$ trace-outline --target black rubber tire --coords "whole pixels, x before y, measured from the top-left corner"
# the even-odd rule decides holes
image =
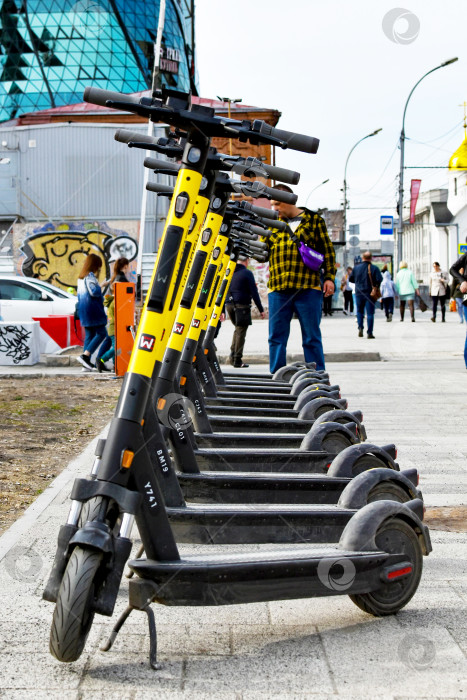
[[[411,575],[393,582],[382,584],[379,589],[371,593],[350,595],[350,599],[362,610],[374,616],[385,616],[397,613],[408,603],[415,593],[419,584],[423,567],[423,555],[419,539],[411,525],[397,517],[390,519],[383,523],[376,535],[376,544],[380,550],[390,553],[403,553],[412,564],[413,570]]]
[[[76,546],[71,555],[60,586],[52,621],[49,645],[50,652],[58,660],[64,662],[72,662],[77,660],[82,652],[94,618],[93,600],[95,596],[95,577],[102,560],[102,553],[92,550],[84,550]]]
[[[325,413],[331,410],[335,410],[336,406],[333,404],[324,404],[315,410],[315,418],[319,417]]]
[[[376,456],[369,454],[365,454],[358,459],[355,463],[352,468],[352,477],[354,477],[361,473],[373,468],[387,467],[388,466],[383,460]]]
[[[102,496],[97,496],[83,503],[80,514],[78,522],[78,527],[83,527],[87,521],[91,521],[96,520],[99,514],[102,502]]]
[[[321,445],[321,449],[326,452],[330,454],[337,454],[354,443],[343,433],[337,431],[332,431],[327,434],[322,441]]]
[[[410,501],[411,497],[403,487],[398,482],[385,481],[377,484],[370,492],[368,496],[367,503],[382,500],[389,500],[404,503]]]

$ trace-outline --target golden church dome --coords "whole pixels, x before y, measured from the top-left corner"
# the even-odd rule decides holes
[[[449,161],[449,169],[454,170],[467,170],[467,136],[462,143],[456,151],[452,155]]]

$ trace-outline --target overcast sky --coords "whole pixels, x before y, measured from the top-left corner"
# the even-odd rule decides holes
[[[383,128],[382,132],[359,145],[350,157],[347,173],[350,207],[349,224],[361,224],[361,239],[379,238],[379,215],[394,214],[398,186],[399,156],[398,142],[404,104],[412,87],[423,74],[448,59],[457,56],[459,61],[428,76],[414,92],[408,108],[406,120],[406,166],[446,166],[450,156],[463,140],[463,102],[467,100],[467,0],[403,0],[399,14],[397,2],[383,0],[196,0],[196,36],[200,94],[206,97],[220,95],[243,99],[244,103],[277,109],[283,114],[277,126],[321,138],[320,148],[316,156],[277,149],[277,164],[300,171],[299,203],[304,204],[311,190],[328,177],[330,182],[317,189],[308,200],[308,207],[339,208],[342,204],[342,185],[345,161],[352,146],[362,137],[378,128]],[[405,170],[405,190],[408,195],[411,177],[422,179],[422,191],[447,185],[447,169]]]

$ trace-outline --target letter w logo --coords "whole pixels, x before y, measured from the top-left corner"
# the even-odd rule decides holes
[[[153,349],[155,341],[155,336],[150,335],[146,334],[142,334],[139,343],[139,348],[146,351],[151,352]]]

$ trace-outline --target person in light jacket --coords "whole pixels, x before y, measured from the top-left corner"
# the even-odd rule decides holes
[[[383,280],[380,288],[382,295],[381,303],[386,316],[386,321],[391,322],[393,317],[394,309],[394,300],[396,293],[396,288],[386,264],[382,269]]]
[[[79,276],[77,288],[78,300],[77,304],[80,323],[85,329],[85,336],[83,352],[77,359],[87,371],[95,368],[91,361],[91,356],[107,338],[106,324],[107,318],[104,308],[102,291],[97,278],[102,266],[102,259],[98,256],[91,253],[86,258]]]
[[[433,311],[433,315],[431,319],[432,322],[436,322],[436,317],[438,302],[440,301],[442,322],[445,323],[446,306],[445,308],[446,297],[448,289],[449,278],[447,273],[443,272],[438,262],[433,262],[433,270],[430,275],[429,282],[429,292],[432,299]]]
[[[399,272],[397,273],[395,283],[397,292],[400,298],[400,322],[404,321],[405,308],[407,303],[409,308],[412,322],[415,322],[414,307],[414,303],[415,295],[419,296],[418,284],[406,261],[401,261],[399,265]]]

